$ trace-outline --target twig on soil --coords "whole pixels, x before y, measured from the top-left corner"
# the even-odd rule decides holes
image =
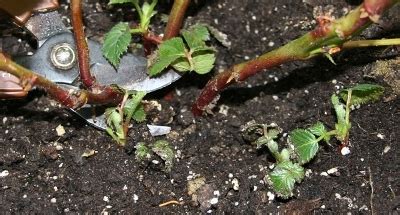
[[[190,0],[174,0],[174,3],[169,16],[166,28],[165,28],[163,40],[167,40],[172,38],[178,35],[182,25],[185,13],[190,3]]]
[[[110,86],[100,86],[96,92],[89,91],[85,90],[71,90],[65,89],[44,77],[37,74],[36,73],[17,64],[1,52],[0,53],[0,70],[7,72],[19,78],[21,87],[26,91],[30,90],[35,86],[39,87],[47,91],[51,98],[55,99],[61,104],[67,107],[72,108],[79,108],[87,103],[94,104],[118,104],[122,99],[124,93],[120,91],[120,89]]]
[[[180,202],[175,200],[172,200],[168,201],[164,203],[159,204],[159,207],[163,207],[173,204],[181,205],[185,203],[184,202]]]
[[[362,4],[345,16],[337,20],[323,22],[312,31],[295,40],[294,40],[283,46],[270,52],[266,53],[255,59],[238,64],[232,66],[209,81],[192,107],[192,111],[194,115],[201,115],[211,101],[224,89],[233,83],[242,81],[259,72],[276,66],[285,63],[298,60],[306,60],[319,55],[323,54],[328,57],[332,54],[341,50],[343,44],[354,36],[358,34],[370,24],[377,21],[384,11],[400,1],[398,0],[365,0]]]
[[[71,0],[70,6],[71,8],[71,18],[74,36],[77,48],[78,61],[81,80],[84,86],[89,89],[96,83],[95,78],[91,75],[90,70],[89,51],[84,31],[82,15],[82,9],[81,0]]]
[[[368,166],[369,176],[369,182],[371,189],[370,200],[371,214],[374,215],[375,213],[373,203],[374,193],[374,189],[372,177],[372,174],[370,166]]]

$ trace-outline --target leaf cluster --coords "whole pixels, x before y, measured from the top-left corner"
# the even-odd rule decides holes
[[[190,29],[182,31],[182,37],[176,37],[163,42],[159,47],[155,54],[156,56],[154,60],[150,62],[149,73],[151,77],[159,74],[169,66],[171,66],[178,71],[182,72],[193,71],[199,74],[204,74],[210,72],[214,65],[215,59],[214,49],[206,45],[205,41],[209,40],[209,33],[206,27],[202,25],[194,25]]]
[[[126,143],[126,138],[129,124],[132,118],[133,119],[138,122],[144,121],[146,116],[143,106],[141,102],[146,93],[141,91],[137,92],[128,92],[125,94],[123,102],[117,107],[107,108],[105,112],[106,121],[107,125],[106,131],[119,145],[124,146]]]
[[[332,137],[334,137],[342,142],[348,140],[349,133],[351,126],[349,118],[351,104],[355,105],[364,104],[371,101],[376,101],[383,93],[384,88],[378,85],[366,84],[361,84],[354,87],[340,91],[338,95],[334,94],[331,98],[332,104],[335,111],[337,120],[334,130],[328,131],[322,122],[318,122],[306,129],[296,129],[290,132],[289,137],[289,143],[293,145],[293,151],[288,148],[284,148],[280,151],[276,140],[281,130],[276,127],[257,124],[244,129],[247,133],[263,134],[254,141],[258,148],[266,145],[269,150],[276,160],[277,164],[273,170],[266,176],[266,180],[273,188],[278,195],[284,198],[288,198],[292,196],[295,183],[301,182],[304,177],[304,170],[303,165],[311,161],[316,155],[319,149],[319,142],[323,141],[329,144]],[[345,104],[340,102],[339,96],[346,102]],[[262,133],[260,129],[262,127]]]
[[[140,22],[139,26],[134,28],[130,28],[129,24],[125,22],[121,22],[117,24],[106,34],[102,50],[104,56],[113,66],[118,67],[122,54],[126,52],[130,43],[132,38],[132,34],[144,34],[148,31],[150,23],[151,18],[157,13],[154,9],[157,3],[157,0],[153,0],[149,4],[146,0],[140,8],[139,0],[110,0],[109,5],[130,3],[134,6],[139,16]]]

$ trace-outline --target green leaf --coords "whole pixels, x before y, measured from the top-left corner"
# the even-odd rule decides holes
[[[183,30],[182,33],[183,36],[190,49],[192,52],[197,51],[198,48],[202,48],[206,47],[205,41],[208,40],[209,40],[209,33],[206,27],[202,25],[196,25],[187,30]]]
[[[316,123],[309,128],[308,129],[310,132],[317,136],[323,136],[326,132],[327,134],[327,131],[323,123],[319,122]]]
[[[142,99],[143,99],[146,94],[147,93],[143,91],[140,91],[136,92],[130,93],[130,97],[132,98],[128,98],[123,108],[124,115],[127,117],[124,119],[129,121],[138,109],[138,108],[141,104]]]
[[[317,122],[309,128],[307,129],[316,136],[320,137],[321,136],[322,136],[325,142],[329,144],[329,142],[331,137],[332,136],[328,134],[328,132],[325,127],[323,123],[319,122]]]
[[[138,4],[138,0],[110,0],[108,4],[110,5],[114,4],[118,4],[129,3]]]
[[[131,40],[131,36],[130,29],[128,23],[120,23],[116,25],[105,35],[104,45],[103,43],[102,51],[104,56],[113,66],[117,67],[119,64],[121,56],[124,52],[126,52]]]
[[[351,96],[351,102],[350,100],[351,105],[359,105],[364,104],[368,102],[372,102],[377,100],[383,95],[384,91],[384,87],[380,86],[381,85],[369,84],[359,84],[351,88],[342,90],[339,93],[339,95],[346,103],[348,98],[348,94],[350,90],[352,91]]]
[[[196,73],[200,74],[204,74],[210,72],[213,67],[214,67],[215,57],[214,53],[204,53],[196,55],[192,59],[193,65],[193,69]]]
[[[137,108],[132,117],[135,121],[139,123],[145,121],[146,117],[146,114],[144,108],[142,104],[140,104]]]
[[[279,163],[276,167],[272,172],[268,174],[268,180],[270,184],[278,195],[284,198],[288,198],[292,196],[293,196],[293,194],[294,184],[297,182],[301,182],[304,177],[305,172],[303,167],[296,163],[292,163],[291,161],[284,161],[286,162]]]
[[[156,61],[150,66],[149,71],[149,75],[152,76],[156,75],[163,71],[166,68],[173,62],[179,58],[185,56],[185,47],[182,39],[180,38],[173,38],[163,42],[159,47],[158,52],[158,57]]]
[[[181,57],[180,57],[171,64],[173,67],[175,69],[180,72],[184,72],[191,71],[192,69],[190,64],[187,58]]]
[[[156,14],[157,14],[157,11],[154,11],[154,7],[156,6],[157,2],[157,0],[152,0],[152,2],[150,5],[148,2],[144,2],[141,9],[142,11],[142,16],[140,21],[142,29],[147,30],[150,24],[150,21],[152,17]]]
[[[316,154],[319,148],[319,146],[316,138],[310,131],[303,129],[294,129],[290,134],[290,140],[292,144],[293,144],[295,148],[295,152],[298,154],[299,158],[299,162],[300,164],[304,164],[310,161]]]
[[[109,135],[119,144],[123,146],[125,145],[126,141],[125,133],[124,133],[122,124],[123,120],[120,113],[118,112],[116,108],[107,108],[105,112],[106,122],[107,126],[108,126],[106,130]]]
[[[151,158],[151,155],[150,150],[146,145],[145,143],[141,142],[140,142],[136,144],[135,149],[136,149],[135,154],[135,158],[140,161],[145,160],[147,160]]]
[[[155,142],[152,148],[152,151],[156,154],[163,160],[164,160],[165,166],[165,170],[166,172],[170,172],[172,168],[173,164],[174,157],[175,155],[174,150],[173,150],[168,142],[164,140],[159,140]]]
[[[334,107],[334,108],[336,115],[338,123],[339,124],[346,124],[346,114],[345,107],[342,103],[341,104],[337,95],[332,95],[331,97],[331,101]]]

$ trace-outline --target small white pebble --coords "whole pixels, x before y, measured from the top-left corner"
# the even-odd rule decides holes
[[[127,190],[128,189],[127,185],[124,185],[123,190]]]
[[[109,197],[108,196],[104,196],[103,199],[103,201],[108,202],[109,202]]]
[[[239,202],[235,202],[234,205],[237,206],[239,205]]]
[[[235,178],[232,180],[233,188],[236,192],[237,191],[239,190],[239,180],[236,178]]]
[[[350,151],[349,147],[343,147],[341,150],[341,154],[344,156],[350,154],[351,151]]]
[[[335,167],[333,168],[332,168],[328,170],[327,171],[328,174],[331,175],[336,173],[337,171],[338,173],[338,169],[339,168]]]
[[[321,172],[320,175],[323,176],[328,176],[328,173],[326,172]]]
[[[364,159],[365,158],[360,158],[360,162],[361,160],[363,163]]]
[[[218,199],[219,198],[215,197],[211,199],[210,202],[213,206],[214,205],[218,203]]]
[[[272,96],[273,100],[278,100],[280,98],[278,96],[274,95]]]
[[[64,128],[61,124],[56,127],[56,131],[58,136],[63,136],[65,133],[65,129]]]
[[[138,195],[134,194],[133,197],[134,203],[138,203],[137,202],[139,198]]]
[[[24,193],[23,198],[27,198],[27,195],[25,194]]]
[[[269,201],[273,201],[275,198],[275,194],[273,194],[273,193],[268,191],[267,193],[268,199]]]
[[[211,208],[210,210],[207,211],[207,214],[213,213],[212,212]]]
[[[383,149],[383,154],[385,154],[392,148],[389,146],[385,146],[384,151]]]
[[[55,190],[53,191],[58,191],[58,189],[55,185],[53,189]]]
[[[332,84],[337,84],[337,80],[335,79],[333,79],[332,82]]]
[[[152,160],[152,163],[154,164],[158,164],[161,163],[157,160]]]
[[[385,135],[378,133],[377,136],[378,138],[383,140],[385,137]]]
[[[257,186],[253,186],[253,191],[257,191],[258,187]]]
[[[7,170],[5,170],[0,173],[0,178],[1,178],[5,177],[9,175],[9,171]]]
[[[268,44],[269,47],[272,47],[276,44],[272,41],[270,41]]]
[[[233,174],[231,173],[229,173],[228,176],[229,178],[233,178]]]
[[[6,118],[8,117],[3,117],[2,121],[4,125],[6,123],[8,119]]]
[[[216,190],[212,193],[216,196],[220,196],[220,192],[217,190]]]
[[[57,202],[56,198],[53,198],[49,201],[52,203],[56,203]]]
[[[327,207],[325,205],[320,205],[322,206],[319,208],[324,209]]]

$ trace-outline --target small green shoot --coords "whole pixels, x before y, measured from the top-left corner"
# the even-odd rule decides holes
[[[149,148],[148,148],[144,142],[140,142],[136,144],[135,149],[135,158],[140,161],[145,160],[149,160],[151,157],[151,152]]]
[[[138,91],[140,92],[128,92],[126,93],[122,102],[118,107],[108,108],[105,113],[107,126],[108,126],[106,130],[109,135],[115,140],[116,140],[119,145],[124,146],[126,143],[126,138],[129,124],[132,118],[133,119],[138,122],[144,121],[145,117],[145,113],[141,102],[146,93]]]
[[[252,124],[244,129],[246,136],[252,136],[256,135],[257,139],[250,140],[260,148],[265,145],[269,150],[275,159],[277,163],[272,172],[268,173],[265,179],[279,196],[283,198],[288,198],[292,196],[295,183],[299,183],[303,180],[305,172],[302,166],[312,160],[316,155],[319,149],[319,142],[324,141],[329,144],[330,139],[333,137],[342,142],[342,144],[347,144],[351,124],[349,120],[351,105],[355,105],[364,104],[370,101],[376,101],[383,93],[384,88],[378,85],[362,84],[354,87],[340,91],[338,97],[335,93],[331,98],[337,119],[334,130],[328,131],[323,123],[318,122],[306,129],[296,129],[289,133],[289,141],[295,149],[283,148],[280,152],[278,144],[275,140],[282,130],[275,125]],[[346,104],[340,103],[339,96],[346,102]]]
[[[159,74],[170,65],[175,69],[181,72],[194,71],[199,74],[204,74],[210,72],[214,65],[215,59],[214,49],[206,45],[205,41],[209,40],[209,33],[206,27],[201,25],[196,25],[187,30],[183,30],[182,35],[183,39],[179,37],[173,38],[162,43],[156,53],[157,57],[154,61],[150,63],[149,72],[150,76],[154,76]]]
[[[148,32],[151,18],[157,13],[154,9],[157,3],[157,0],[152,0],[150,4],[145,1],[141,8],[138,0],[110,0],[109,5],[117,4],[130,3],[134,6],[139,16],[140,22],[139,26],[135,28],[130,28],[128,23],[119,23],[112,28],[105,36],[104,45],[103,43],[102,52],[106,59],[110,61],[113,66],[118,67],[122,54],[126,52],[132,38],[131,34],[140,34],[142,35]]]
[[[166,172],[170,172],[172,168],[175,155],[175,153],[171,146],[169,142],[165,140],[159,140],[149,146],[152,148],[147,147],[145,143],[141,142],[137,143],[136,147],[135,156],[138,161],[149,160],[155,155],[162,159],[163,160],[165,165],[164,170]]]

